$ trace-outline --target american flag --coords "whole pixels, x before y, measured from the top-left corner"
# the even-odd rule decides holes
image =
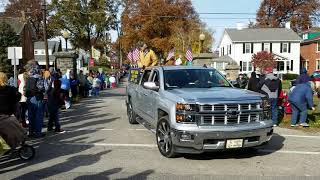
[[[188,61],[192,61],[193,59],[192,49],[190,48],[188,48],[186,52],[186,58]]]
[[[170,51],[168,54],[167,58],[166,59],[167,61],[171,59],[171,58],[175,56],[175,49],[174,48],[171,50]]]
[[[135,48],[132,52],[133,62],[135,62],[139,61],[140,57],[140,53],[138,48]]]
[[[130,50],[127,56],[128,59],[131,63],[133,60],[132,51]]]

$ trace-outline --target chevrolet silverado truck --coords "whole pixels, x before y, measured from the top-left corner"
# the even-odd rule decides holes
[[[221,73],[214,69],[210,68],[191,66],[162,66],[145,69],[142,74],[139,69],[130,69],[129,82],[126,88],[126,96],[127,113],[130,124],[134,124],[139,123],[155,133],[157,145],[159,150],[162,155],[169,158],[181,153],[200,153],[208,151],[216,151],[230,149],[238,149],[259,146],[266,143],[271,139],[273,132],[273,124],[271,118],[270,104],[267,97],[261,94],[246,90],[234,88],[225,78]]]

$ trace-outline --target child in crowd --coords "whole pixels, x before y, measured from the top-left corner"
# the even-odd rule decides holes
[[[95,76],[94,74],[93,82],[93,86],[92,84],[93,88],[94,96],[99,96],[99,94],[101,87],[101,81],[96,74]]]

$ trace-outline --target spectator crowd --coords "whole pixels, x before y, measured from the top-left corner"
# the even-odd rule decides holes
[[[18,81],[16,86],[12,77],[8,79],[5,73],[0,72],[0,119],[6,119],[14,117],[20,123],[23,128],[28,129],[28,136],[34,138],[40,138],[46,135],[42,131],[43,127],[46,127],[48,132],[62,133],[66,132],[61,127],[59,119],[61,109],[69,109],[73,103],[79,101],[79,98],[84,98],[94,96],[99,96],[101,90],[108,88],[115,88],[119,81],[119,73],[111,73],[109,74],[91,71],[85,75],[81,69],[77,75],[72,70],[67,70],[64,74],[58,69],[50,68],[47,70],[41,70],[39,64],[35,60],[30,60],[24,68],[19,70]],[[44,125],[44,119],[48,117],[48,123]],[[4,132],[1,136],[5,136]]]
[[[279,124],[279,110],[284,111],[288,113],[292,113],[291,118],[291,127],[295,127],[299,125],[303,127],[309,127],[306,121],[307,121],[308,110],[315,110],[315,106],[313,101],[313,97],[314,92],[317,92],[317,88],[311,78],[307,73],[307,69],[302,69],[300,74],[296,80],[292,81],[292,87],[286,92],[282,88],[282,83],[280,79],[273,74],[273,68],[265,68],[264,74],[260,75],[258,78],[255,72],[251,72],[251,77],[249,78],[244,74],[240,74],[234,83],[236,87],[264,94],[268,97],[269,101],[269,106],[271,110],[271,118],[275,127]],[[283,109],[286,107],[291,108],[288,110]]]

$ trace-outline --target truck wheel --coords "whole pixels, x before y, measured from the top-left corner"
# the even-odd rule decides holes
[[[172,158],[176,156],[176,154],[173,147],[172,140],[170,132],[170,126],[168,122],[169,120],[168,116],[167,116],[160,118],[160,119],[157,125],[156,134],[157,145],[159,150],[162,155],[168,158]]]
[[[138,124],[137,120],[136,122],[137,116],[136,114],[133,110],[132,105],[130,101],[127,103],[127,113],[128,119],[130,124]]]

